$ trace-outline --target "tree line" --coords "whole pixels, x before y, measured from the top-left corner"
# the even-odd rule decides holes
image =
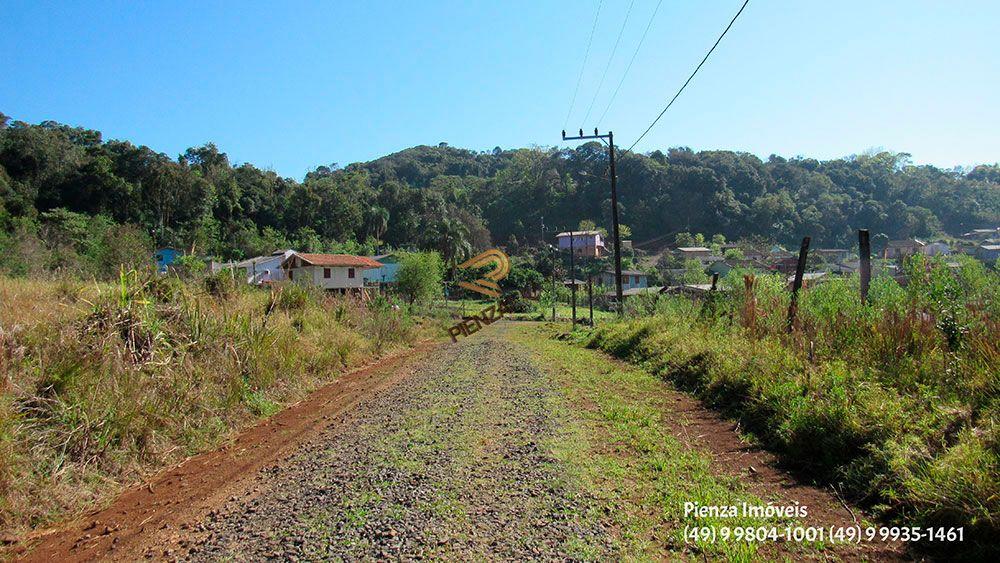
[[[0,268],[15,274],[63,268],[101,275],[130,260],[145,260],[153,246],[168,245],[199,254],[232,260],[288,247],[308,251],[372,253],[387,248],[438,250],[448,265],[491,245],[502,245],[512,252],[552,240],[554,230],[574,228],[583,221],[607,228],[610,215],[607,149],[594,141],[572,149],[530,148],[478,152],[441,145],[414,147],[365,163],[319,166],[299,181],[247,163],[236,166],[213,143],[191,148],[174,158],[128,141],[104,140],[98,131],[47,121],[32,125],[0,115]],[[759,157],[732,151],[693,151],[683,147],[643,154],[624,152],[618,162],[620,213],[636,242],[685,231],[720,234],[731,240],[754,237],[791,244],[807,234],[820,246],[848,245],[859,227],[894,238],[931,236],[1000,223],[1000,165],[984,165],[965,171],[913,165],[906,153],[877,152],[824,161],[808,158]]]

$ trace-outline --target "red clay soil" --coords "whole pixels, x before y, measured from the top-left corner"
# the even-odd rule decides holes
[[[313,393],[305,400],[248,429],[220,449],[191,457],[181,463],[158,474],[145,484],[125,491],[108,508],[93,512],[58,528],[34,534],[34,539],[16,550],[13,555],[27,561],[141,560],[150,545],[156,545],[157,538],[203,517],[229,495],[242,489],[258,470],[281,457],[302,442],[328,426],[368,397],[399,382],[414,370],[405,368],[438,345],[426,341],[413,349],[381,360],[369,366],[344,375]]]
[[[679,391],[671,390],[675,404],[668,414],[673,424],[673,433],[690,447],[709,453],[714,459],[713,467],[723,473],[737,477],[753,492],[765,500],[777,496],[788,504],[796,502],[808,508],[808,518],[799,524],[806,526],[865,526],[859,509],[850,507],[835,491],[804,483],[789,472],[780,469],[776,456],[762,449],[750,445],[740,437],[737,425],[709,409],[698,399]],[[856,546],[841,544],[832,549],[839,558],[850,560],[905,560],[910,558],[901,542],[883,543],[871,542]]]

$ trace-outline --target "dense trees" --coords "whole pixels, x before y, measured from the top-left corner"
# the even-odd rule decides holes
[[[310,250],[374,250],[379,247],[438,249],[450,263],[492,244],[507,245],[510,250],[540,242],[543,219],[550,228],[568,228],[586,220],[607,229],[610,212],[606,147],[594,142],[571,149],[523,149],[476,152],[440,145],[415,147],[366,163],[319,166],[300,182],[248,164],[233,168],[226,154],[211,143],[189,149],[175,159],[129,142],[103,140],[99,132],[47,122],[32,126],[0,116],[0,268],[24,271],[25,255],[60,248],[95,253],[100,240],[114,240],[117,227],[128,225],[134,251],[142,253],[154,244],[167,244],[223,258],[236,258],[286,247]],[[683,232],[721,233],[731,240],[753,236],[789,243],[806,234],[822,245],[848,244],[855,228],[865,227],[888,238],[956,232],[1000,223],[1000,165],[982,165],[966,173],[910,164],[909,154],[880,152],[827,161],[773,156],[765,161],[745,153],[675,148],[646,155],[624,152],[619,162],[620,210],[636,241]],[[89,228],[92,241],[81,245],[45,235],[73,223],[66,214],[95,218]]]

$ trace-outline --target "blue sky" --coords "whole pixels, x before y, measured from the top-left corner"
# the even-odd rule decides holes
[[[298,179],[317,165],[367,160],[414,145],[444,143],[478,150],[559,144],[598,2],[515,1],[381,2],[47,2],[6,0],[0,27],[0,111],[29,123],[48,119],[102,130],[108,138],[128,139],[174,156],[190,147],[212,140],[236,162],[249,162]],[[912,153],[914,161],[948,167],[1000,160],[1000,41],[996,32],[1000,2],[751,0],[749,7],[680,99],[636,149],[645,151],[673,146],[742,150],[757,154],[835,158],[877,147]],[[659,112],[742,3],[738,0],[688,1],[664,0],[638,57],[600,128],[613,128],[619,145],[629,146]],[[602,90],[596,91],[631,0],[605,0],[569,128],[593,129],[618,83],[658,0],[636,0]],[[597,91],[591,118],[581,122]]]

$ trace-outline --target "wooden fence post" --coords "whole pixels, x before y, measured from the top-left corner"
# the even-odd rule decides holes
[[[589,312],[589,322],[591,327],[595,326],[594,325],[593,306],[593,292],[592,275],[588,275],[588,290]]]
[[[797,311],[797,305],[798,293],[801,288],[806,265],[809,246],[810,241],[810,237],[807,236],[802,239],[792,290],[791,300],[788,312],[787,330],[790,334],[794,328],[794,323]]]
[[[871,252],[869,230],[862,229],[858,231],[859,237],[859,256],[860,278],[860,286],[861,302],[863,305],[867,303],[871,277]]]

